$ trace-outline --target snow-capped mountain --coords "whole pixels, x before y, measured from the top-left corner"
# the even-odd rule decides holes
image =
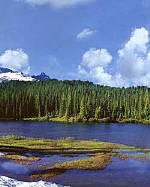
[[[26,81],[26,82],[31,81],[47,81],[51,78],[49,76],[44,73],[42,73],[39,75],[32,75],[34,76],[25,75],[21,72],[16,72],[10,69],[6,68],[4,68],[0,67],[0,83],[3,82],[5,82],[13,80]]]
[[[6,73],[0,73],[0,82],[5,82],[13,80],[26,81],[26,82],[31,81],[35,81],[37,80],[29,76],[25,76],[23,73],[19,72],[8,72]]]
[[[0,186],[3,187],[64,187],[61,185],[53,184],[49,182],[42,181],[36,182],[25,182],[19,181],[3,176],[1,176],[0,179]]]
[[[20,72],[16,72],[10,69],[6,68],[0,67],[0,82],[5,82],[13,80],[26,81],[35,81],[37,80],[29,76],[27,76]]]

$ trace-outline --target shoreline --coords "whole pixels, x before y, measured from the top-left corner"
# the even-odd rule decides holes
[[[0,121],[26,121],[43,122],[49,122],[66,123],[71,124],[76,123],[91,124],[89,123],[101,124],[106,123],[127,124],[141,124],[141,125],[143,124],[148,125],[150,124],[150,120],[145,120],[131,119],[115,120],[109,118],[97,119],[99,120],[92,118],[88,119],[90,120],[84,119],[79,119],[71,117],[71,118],[62,117],[62,118],[57,117],[53,118],[49,118],[49,119],[46,117],[40,117],[38,118],[29,118],[19,119],[21,120],[11,118],[9,119],[0,119]]]

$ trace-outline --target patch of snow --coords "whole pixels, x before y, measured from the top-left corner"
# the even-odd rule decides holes
[[[42,181],[36,182],[26,182],[18,181],[14,179],[9,178],[4,176],[1,176],[0,179],[0,187],[64,187],[61,185],[53,184],[49,182]]]

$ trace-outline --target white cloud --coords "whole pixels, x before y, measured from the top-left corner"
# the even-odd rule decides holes
[[[29,58],[27,54],[21,49],[16,49],[18,50],[7,50],[2,54],[0,56],[0,66],[5,68],[9,68],[15,71],[20,71],[27,74],[27,72],[28,74],[30,70],[29,61],[28,63],[29,59]]]
[[[82,61],[82,62],[78,67],[79,74],[84,76],[86,78],[90,78],[94,80],[96,80],[97,83],[101,83],[102,84],[107,85],[107,81],[108,83],[111,79],[111,75],[106,72],[105,73],[105,68],[110,64],[112,60],[112,56],[110,55],[106,49],[95,49],[93,48],[83,54]]]
[[[24,2],[28,3],[32,5],[42,5],[49,4],[53,7],[58,8],[63,8],[72,6],[80,4],[83,4],[94,1],[95,0],[16,0],[19,2]]]
[[[108,52],[106,49],[97,49],[91,48],[89,51],[85,52],[82,59],[82,63],[83,65],[88,67],[91,68],[97,67],[102,66],[100,67],[105,67],[112,61],[112,57]]]
[[[127,41],[123,48],[118,50],[118,53],[117,62],[113,67],[115,71],[115,74],[109,73],[110,69],[112,65],[112,57],[106,49],[91,49],[84,54],[82,58],[82,62],[78,68],[79,74],[83,75],[88,77],[85,77],[93,80],[97,83],[111,86],[115,86],[120,87],[125,86],[125,87],[134,85],[135,86],[140,85],[146,86],[150,86],[150,56],[149,45],[150,47],[149,32],[143,26],[142,28],[138,28],[134,30],[131,34],[129,41]]]
[[[87,29],[83,29],[77,36],[77,39],[83,39],[88,38],[95,34],[97,32],[94,30],[92,30],[88,28],[85,28]]]
[[[119,70],[123,78],[124,77],[125,78],[134,85],[138,85],[138,83],[141,85],[143,81],[143,85],[145,85],[145,76],[150,73],[150,69],[149,70],[148,66],[150,67],[150,54],[148,51],[148,45],[150,41],[149,40],[149,35],[148,31],[144,28],[139,28],[141,29],[135,29],[131,36],[129,40],[125,45],[124,48],[118,51],[118,56],[119,54],[118,60],[118,64]]]
[[[97,83],[105,85],[108,85],[109,82],[110,84],[112,77],[109,73],[105,72],[104,68],[102,67],[96,67],[90,70],[90,75],[95,79]]]

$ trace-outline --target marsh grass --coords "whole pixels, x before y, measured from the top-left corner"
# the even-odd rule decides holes
[[[4,158],[13,160],[26,161],[35,162],[41,160],[41,158],[39,157],[30,157],[32,156],[28,157],[23,155],[13,154],[14,155],[9,154],[7,155],[5,155]]]
[[[56,140],[40,139],[28,138],[16,136],[9,136],[5,137],[0,137],[0,152],[8,153],[2,157],[11,160],[16,163],[44,169],[43,171],[37,172],[32,173],[30,177],[33,178],[37,178],[48,179],[55,176],[60,175],[68,170],[100,170],[105,169],[110,162],[112,157],[116,157],[122,160],[128,159],[130,158],[143,160],[144,159],[150,159],[150,149],[144,149],[131,146],[128,146],[120,144],[106,142],[102,142],[95,140],[91,141],[87,141],[75,140],[71,137]],[[58,164],[58,163],[52,167],[45,167],[51,163],[44,163],[40,165],[36,164],[42,158],[42,155],[59,155],[64,157],[69,155],[72,157],[74,157],[81,154],[87,155],[87,158],[77,159],[73,161],[68,161]],[[30,156],[26,156],[26,153],[36,153],[41,154],[41,157]],[[138,153],[132,155],[133,152]],[[128,155],[123,153],[128,152]],[[144,154],[137,154],[140,153],[146,153]],[[33,161],[36,165],[33,165]]]
[[[144,154],[142,155],[137,154],[133,155],[127,154],[122,154],[115,152],[112,152],[108,153],[101,153],[90,155],[89,154],[89,158],[86,158],[78,159],[74,161],[67,161],[63,163],[54,165],[53,167],[50,167],[42,171],[38,171],[31,173],[30,178],[35,179],[41,178],[42,179],[49,179],[53,177],[55,177],[64,173],[69,170],[90,170],[88,171],[94,170],[92,171],[100,170],[104,170],[107,166],[108,164],[112,162],[112,158],[115,157],[119,158],[121,160],[131,159],[136,159],[141,160],[150,159],[149,155]]]
[[[16,149],[16,151],[20,149],[21,150],[28,151],[43,152],[47,151],[48,155],[50,153],[57,152],[62,154],[62,152],[67,153],[71,152],[76,153],[85,152],[95,152],[108,151],[126,149],[134,149],[134,147],[122,145],[120,144],[111,143],[95,141],[83,141],[75,140],[72,138],[71,137],[63,139],[58,140],[38,139],[29,138],[13,136],[9,136],[5,137],[1,137],[0,140],[0,152],[1,150],[1,149],[6,150],[10,149],[11,151],[11,148]]]
[[[30,176],[30,178],[35,179],[40,178],[45,179],[49,179],[58,175],[60,175],[67,171],[68,170],[101,170],[105,169],[107,164],[111,162],[111,158],[110,154],[98,154],[93,157],[89,158],[79,159],[78,160],[65,162],[61,164],[56,164],[55,166],[47,168],[47,169],[43,171],[33,172]]]

